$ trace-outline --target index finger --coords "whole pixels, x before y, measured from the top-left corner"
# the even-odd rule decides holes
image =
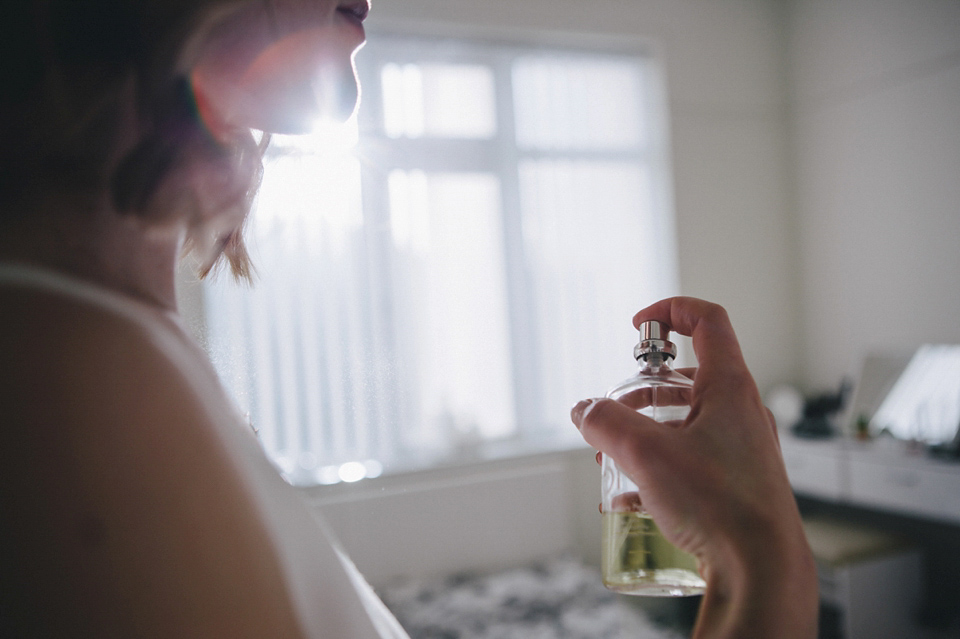
[[[675,297],[662,300],[638,312],[632,320],[637,328],[642,322],[654,320],[664,323],[674,332],[691,337],[699,365],[696,375],[695,384],[702,389],[717,385],[726,386],[730,383],[742,383],[744,376],[750,376],[730,320],[724,308],[716,304],[690,297]]]

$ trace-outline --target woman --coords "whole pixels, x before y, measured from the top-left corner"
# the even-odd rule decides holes
[[[319,117],[343,118],[357,102],[351,56],[362,43],[367,0],[256,0],[220,2],[189,0],[21,0],[0,21],[3,153],[0,168],[0,407],[0,535],[0,636],[402,637],[406,636],[294,491],[281,481],[226,397],[202,351],[187,335],[176,312],[174,276],[182,252],[191,251],[203,273],[225,262],[241,278],[250,274],[241,229],[260,175],[260,153],[271,132],[300,133]],[[809,632],[809,553],[797,539],[798,517],[752,383],[742,373],[728,390],[745,417],[738,434],[765,462],[715,446],[671,451],[662,464],[652,461],[644,424],[601,401],[573,414],[588,440],[654,486],[697,461],[710,461],[711,477],[734,472],[744,480],[733,487],[713,486],[708,497],[741,509],[744,517],[691,517],[709,584],[699,636],[745,636],[773,616]],[[641,497],[665,518],[704,503],[703,497],[653,490]],[[664,320],[680,331],[702,331],[697,315],[714,319],[715,311],[694,306]],[[696,380],[705,395],[700,415],[710,417],[707,379],[717,375],[705,363]],[[776,542],[769,554],[742,551],[759,537]],[[803,605],[760,595],[781,593],[786,579]],[[713,347],[710,334],[697,342],[701,359]],[[735,347],[729,325],[718,320],[715,328]],[[752,500],[743,487],[764,487]],[[266,132],[258,144],[250,128]]]

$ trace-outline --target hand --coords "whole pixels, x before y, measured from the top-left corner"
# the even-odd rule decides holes
[[[691,336],[700,367],[683,373],[695,379],[690,414],[681,426],[670,428],[639,414],[631,407],[614,400],[585,400],[572,410],[572,418],[587,442],[615,460],[620,469],[637,484],[641,500],[669,541],[698,558],[707,589],[694,637],[813,637],[816,632],[817,604],[816,572],[781,456],[774,419],[763,404],[724,308],[693,298],[670,298],[648,307],[634,317],[634,324],[656,319],[680,334]]]

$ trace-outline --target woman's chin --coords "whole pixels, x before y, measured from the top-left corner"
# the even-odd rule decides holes
[[[240,84],[240,98],[243,103],[236,106],[236,112],[248,126],[273,133],[308,133],[319,119],[347,120],[356,108],[359,92],[352,56],[354,46],[323,35],[322,30],[306,30],[288,36],[263,51],[243,75]]]
[[[356,81],[333,87],[315,87],[303,86],[295,90],[255,95],[246,106],[237,112],[237,120],[251,128],[275,134],[296,134],[311,133],[319,120],[346,121],[353,113],[358,103],[358,92]]]

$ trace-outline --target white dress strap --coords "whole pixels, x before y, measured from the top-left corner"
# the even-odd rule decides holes
[[[141,319],[148,313],[146,306],[133,299],[93,283],[54,270],[22,264],[0,263],[0,284],[18,287],[45,290],[83,301],[95,306],[103,308],[125,317]],[[169,319],[174,319],[174,314],[168,314]]]

